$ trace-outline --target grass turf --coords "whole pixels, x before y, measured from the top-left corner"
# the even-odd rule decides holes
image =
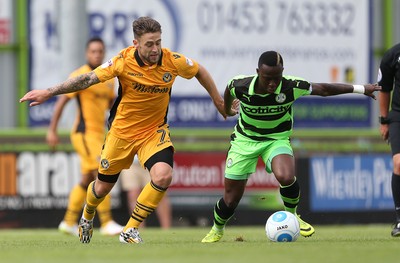
[[[298,241],[291,243],[275,243],[268,241],[265,235],[263,226],[253,227],[247,227],[227,226],[225,235],[220,242],[211,244],[204,244],[200,241],[210,228],[174,228],[170,230],[161,230],[157,228],[147,228],[141,230],[141,236],[146,242],[142,244],[120,244],[117,237],[103,237],[96,228],[90,244],[81,244],[77,238],[62,234],[53,229],[18,229],[0,230],[0,262],[38,262],[43,263],[82,262],[86,263],[93,262],[172,262],[189,262],[193,263],[200,262],[277,262],[281,263],[292,262],[299,263],[304,262],[311,263],[322,262],[326,263],[335,262],[361,262],[365,263],[380,262],[398,262],[398,251],[400,238],[394,238],[390,236],[390,225],[363,225],[353,226],[346,225],[342,226],[316,226],[316,232],[313,237],[307,238],[299,237]],[[238,239],[243,239],[243,241],[234,241]]]

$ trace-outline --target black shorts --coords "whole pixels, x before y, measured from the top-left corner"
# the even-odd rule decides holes
[[[400,153],[400,122],[396,122],[391,122],[389,125],[389,138],[392,154],[392,156],[396,154]]]
[[[144,165],[148,170],[149,171],[151,170],[152,166],[158,162],[164,162],[168,164],[172,167],[173,167],[173,160],[174,150],[172,147],[168,147],[156,153],[147,160]],[[119,173],[112,175],[106,175],[99,173],[98,174],[98,179],[105,182],[112,183],[116,183],[120,174],[121,173]]]
[[[173,160],[174,150],[172,147],[168,147],[158,152],[153,155],[146,161],[144,165],[148,170],[149,171],[151,170],[152,166],[158,162],[164,162],[168,164],[172,167],[173,167]]]

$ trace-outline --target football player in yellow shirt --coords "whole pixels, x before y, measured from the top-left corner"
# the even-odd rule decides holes
[[[78,236],[78,220],[84,204],[88,185],[96,178],[101,150],[104,140],[105,132],[106,114],[115,98],[114,89],[115,82],[113,78],[103,83],[99,83],[87,89],[74,93],[70,93],[60,96],[56,102],[54,112],[48,130],[46,139],[49,145],[54,149],[59,142],[59,138],[57,132],[57,127],[61,116],[65,106],[70,100],[75,98],[77,103],[77,113],[70,137],[73,146],[80,159],[81,165],[81,179],[79,184],[75,185],[70,193],[67,209],[63,220],[58,227],[60,231],[69,234]],[[71,78],[90,72],[103,63],[105,54],[105,46],[102,39],[96,37],[88,40],[86,47],[86,57],[87,63],[70,74]],[[101,225],[100,232],[105,235],[115,235],[121,233],[122,227],[112,220],[110,195],[107,195],[103,202],[97,208],[99,219]]]
[[[122,50],[119,54],[91,72],[79,76],[47,89],[30,91],[21,98],[19,102],[30,101],[30,107],[40,104],[53,96],[85,89],[92,85],[117,77],[120,85],[117,98],[111,110],[109,121],[110,128],[103,147],[97,179],[88,186],[86,203],[79,226],[79,234],[81,243],[89,243],[91,239],[93,230],[93,218],[97,207],[114,186],[122,169],[129,168],[136,153],[141,163],[150,173],[151,181],[144,187],[137,200],[134,211],[119,237],[121,243],[142,243],[138,228],[140,224],[148,215],[154,211],[163,197],[172,180],[173,160],[174,149],[169,134],[169,127],[167,123],[167,115],[172,85],[177,75],[187,79],[195,77],[209,94],[220,114],[226,119],[223,98],[219,93],[211,76],[205,68],[195,61],[161,46],[161,25],[155,20],[149,17],[141,17],[133,22],[133,30],[134,36],[133,45]]]

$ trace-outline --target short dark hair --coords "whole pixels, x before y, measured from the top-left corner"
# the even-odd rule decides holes
[[[139,17],[139,18],[135,20],[132,24],[134,37],[136,39],[140,37],[144,34],[147,33],[151,33],[162,32],[160,23],[152,18],[148,17]]]
[[[103,42],[102,38],[95,36],[96,37],[92,37],[87,41],[86,45],[86,49],[88,48],[90,44],[94,42],[98,42],[102,44],[104,46],[105,46],[104,41]]]
[[[258,67],[260,68],[263,64],[269,66],[276,66],[280,65],[283,66],[283,59],[281,55],[278,52],[274,51],[265,51],[260,57],[258,63]]]

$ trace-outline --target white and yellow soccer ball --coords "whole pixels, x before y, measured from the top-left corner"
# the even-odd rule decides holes
[[[265,225],[266,234],[269,240],[276,242],[292,242],[296,241],[299,236],[300,232],[300,226],[296,216],[290,212],[282,211],[277,211],[270,216],[267,221]]]

